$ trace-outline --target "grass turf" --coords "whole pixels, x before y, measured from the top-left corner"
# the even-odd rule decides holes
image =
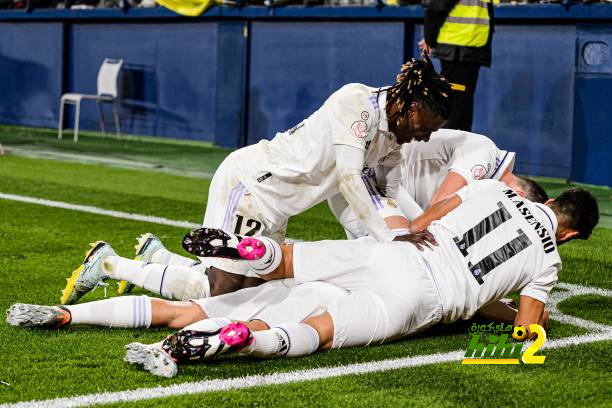
[[[540,405],[583,405],[604,406],[609,403],[611,386],[609,366],[611,340],[599,343],[546,351],[547,359],[543,366],[469,367],[451,363],[303,383],[124,404],[141,406],[194,405],[204,402],[228,405],[343,405],[368,406],[392,403],[403,405],[522,405],[527,402]],[[167,385],[189,381],[288,371],[465,349],[469,340],[469,321],[449,326],[437,326],[422,334],[386,346],[331,351],[299,359],[262,361],[249,359],[237,360],[227,357],[206,366],[198,365],[182,367],[179,377],[169,380],[156,378],[122,363],[123,345],[133,341],[153,342],[168,334],[167,330],[108,329],[77,327],[59,331],[27,330],[0,325],[3,347],[0,356],[0,379],[12,385],[0,385],[0,403]],[[179,252],[182,229],[8,201],[0,199],[0,270],[3,276],[0,288],[0,309],[15,302],[51,304],[57,303],[64,280],[81,261],[88,242],[100,239],[109,240],[121,255],[129,256],[133,253],[134,237],[147,230],[160,236],[170,249]],[[156,173],[9,156],[0,158],[0,192],[18,194],[196,222],[202,217],[208,184],[206,180]],[[560,248],[564,263],[560,281],[612,289],[610,248],[612,231],[598,227],[591,241],[572,243]],[[342,238],[342,232],[324,204],[290,220],[288,235],[299,239]],[[610,301],[605,298],[587,296],[569,299],[560,306],[563,312],[603,323],[610,323]],[[585,333],[584,329],[553,322],[547,338],[552,339]],[[166,146],[135,148],[149,150],[151,155],[162,155]],[[98,289],[83,300],[101,299],[102,290]]]

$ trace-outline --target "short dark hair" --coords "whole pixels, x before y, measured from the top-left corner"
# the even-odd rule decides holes
[[[406,114],[413,109],[412,104],[416,103],[430,110],[446,120],[450,117],[452,105],[451,86],[449,82],[437,73],[433,64],[427,53],[423,53],[423,59],[417,59],[413,58],[403,65],[394,85],[383,89],[387,91],[387,99],[389,102],[396,103],[400,114]]]
[[[533,202],[541,203],[545,203],[549,198],[546,192],[538,183],[531,179],[525,177],[519,176],[515,176],[517,179],[517,183],[525,193],[527,199]]]
[[[564,217],[569,227],[578,232],[577,239],[588,239],[599,220],[599,211],[597,201],[593,195],[587,190],[580,188],[572,188],[565,191],[552,201],[548,206],[554,211],[556,215]]]

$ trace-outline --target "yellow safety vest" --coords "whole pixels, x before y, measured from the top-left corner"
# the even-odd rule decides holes
[[[451,11],[445,21],[440,30],[437,40],[437,43],[461,46],[481,47],[486,44],[489,36],[490,26],[490,18],[488,10],[488,4],[491,0],[460,0]],[[493,0],[494,4],[498,4],[500,0]]]

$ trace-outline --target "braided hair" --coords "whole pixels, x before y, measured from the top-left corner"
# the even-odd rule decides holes
[[[424,51],[422,60],[413,58],[409,61],[402,65],[401,71],[397,76],[395,84],[384,89],[387,93],[387,101],[397,104],[400,116],[403,116],[413,109],[413,103],[422,104],[438,115],[447,120],[450,115],[452,104],[451,91],[451,87],[448,81],[437,73],[428,54]]]

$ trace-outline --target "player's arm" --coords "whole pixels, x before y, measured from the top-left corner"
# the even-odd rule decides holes
[[[452,194],[430,207],[420,216],[413,221],[410,226],[410,230],[414,233],[425,230],[433,221],[438,220],[461,204],[462,200],[457,194]]]
[[[467,182],[464,177],[457,173],[453,171],[449,171],[440,186],[436,192],[433,196],[430,202],[430,206],[435,204],[467,185]]]
[[[364,162],[364,150],[353,146],[336,144],[334,147],[336,156],[336,164],[338,175],[338,184],[340,192],[359,219],[371,237],[379,241],[392,241],[395,236],[388,227],[383,219],[377,212],[372,201],[370,194],[362,178],[362,170]]]
[[[400,185],[396,199],[397,202],[402,211],[410,221],[414,220],[418,217],[423,214],[423,210],[410,194],[404,187]]]
[[[530,324],[541,324],[545,308],[545,303],[526,295],[521,295],[519,309],[516,317],[514,321],[515,326],[521,325],[528,329]],[[530,332],[529,339],[532,339],[538,335]]]
[[[518,308],[512,299],[501,299],[501,300],[491,303],[480,308],[477,313],[481,317],[508,324],[514,324],[516,318],[518,314]],[[544,309],[539,321],[538,324],[545,329],[548,329],[549,315],[548,311]]]
[[[480,179],[484,179],[490,177],[495,168],[497,147],[492,141],[484,136],[471,133],[469,142],[464,142],[456,146],[448,166],[449,171],[437,191],[433,196],[430,202],[430,206],[451,194],[456,192],[468,184]]]

